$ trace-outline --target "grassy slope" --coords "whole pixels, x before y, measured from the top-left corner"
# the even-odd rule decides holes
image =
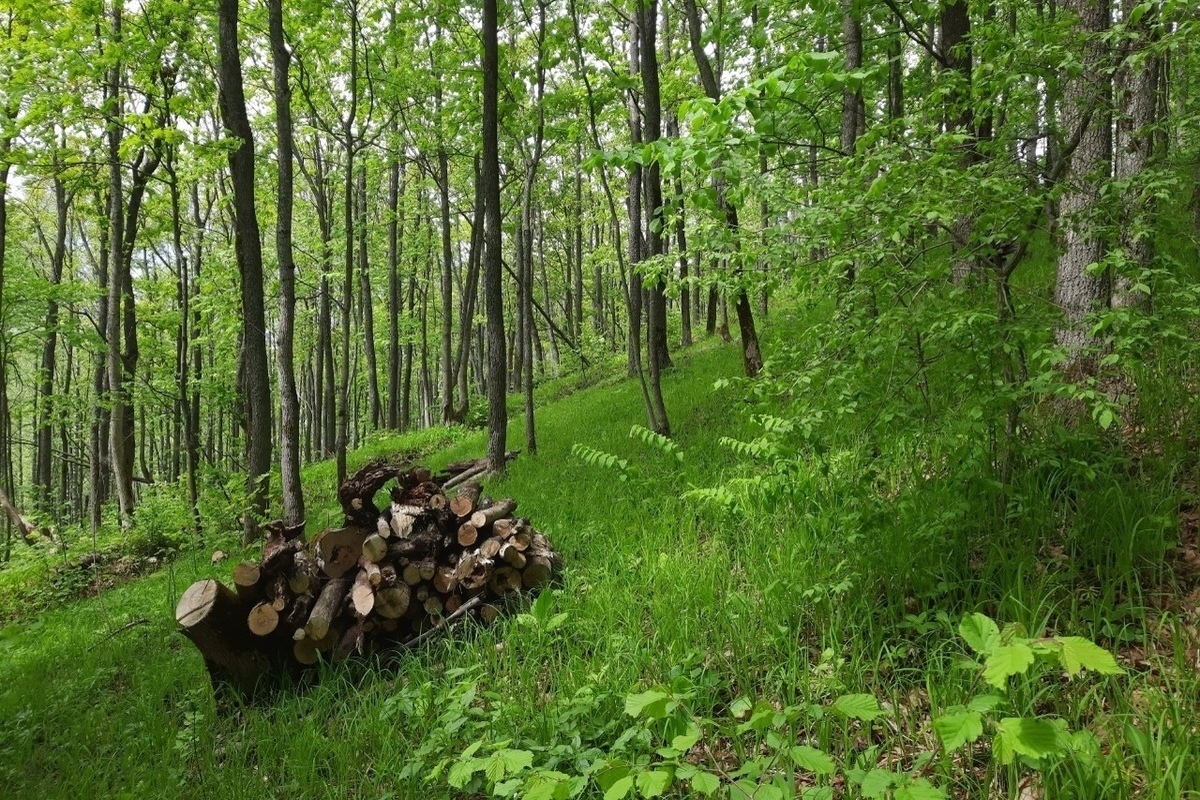
[[[869,690],[891,704],[895,717],[868,747],[849,730],[821,744],[849,762],[872,765],[894,747],[911,753],[933,748],[928,710],[967,698],[972,673],[952,667],[962,648],[952,632],[961,611],[978,607],[1028,626],[1099,636],[1113,619],[1140,617],[1111,598],[1074,597],[1072,578],[1057,579],[1031,551],[985,551],[982,566],[916,535],[925,521],[963,512],[958,483],[930,481],[914,504],[897,501],[890,518],[865,499],[888,486],[888,475],[862,481],[861,452],[848,444],[797,467],[797,493],[786,507],[759,509],[748,518],[703,510],[680,496],[688,487],[714,485],[738,469],[719,438],[754,436],[732,393],[713,393],[714,378],[736,374],[741,364],[735,346],[696,353],[668,375],[663,386],[684,463],[628,437],[630,423],[644,418],[636,385],[628,381],[569,396],[539,410],[539,457],[521,457],[491,494],[518,497],[521,512],[552,537],[569,567],[554,606],[566,619],[555,631],[509,621],[453,639],[380,673],[356,667],[334,670],[308,695],[285,695],[267,706],[218,715],[197,652],[174,631],[173,606],[182,589],[200,577],[228,575],[233,561],[213,568],[204,552],[186,557],[166,570],[101,596],[46,613],[9,639],[0,659],[0,793],[6,797],[111,796],[262,797],[432,797],[451,794],[444,781],[420,782],[441,756],[453,756],[481,735],[567,751],[610,746],[629,722],[620,712],[625,694],[668,679],[677,668],[705,678],[694,702],[697,713],[719,715],[741,694],[786,703],[821,702],[844,691]],[[1038,692],[1020,702],[1107,730],[1111,775],[1124,760],[1144,778],[1148,796],[1169,796],[1200,781],[1184,757],[1198,748],[1200,736],[1171,717],[1200,697],[1195,681],[1172,683],[1150,676],[1135,685],[1152,699],[1138,705],[1128,681],[1090,682]],[[306,470],[311,522],[336,517],[330,464]],[[637,474],[624,484],[613,469],[585,465],[570,452],[576,442],[627,458]],[[431,466],[481,453],[482,437],[469,434],[428,460]],[[978,792],[969,769],[951,774],[949,765],[937,778],[958,797]],[[1143,754],[1118,741],[1124,721],[1142,726],[1153,740]],[[404,437],[373,444],[357,458],[429,444]],[[1157,495],[1124,510],[1137,519],[1159,511]],[[1102,717],[1070,710],[1087,694],[1106,708]],[[1029,529],[1055,526],[1054,518],[1029,516]],[[1125,793],[1089,780],[1096,797]],[[110,636],[107,632],[141,616],[150,621]],[[918,598],[910,596],[918,574],[931,588]],[[520,446],[522,423],[517,418],[510,431],[511,446]],[[903,462],[904,438],[896,438],[894,460]]]

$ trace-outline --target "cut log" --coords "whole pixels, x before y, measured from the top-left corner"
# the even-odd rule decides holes
[[[269,537],[264,545],[259,566],[261,574],[265,576],[273,576],[288,564],[299,550],[301,545],[300,541],[293,539],[286,539],[281,531],[280,533],[274,533]]]
[[[517,507],[517,502],[512,499],[504,499],[492,505],[474,512],[470,518],[470,522],[478,529],[482,530],[497,520],[510,515]]]
[[[455,568],[447,566],[443,566],[438,568],[436,573],[433,578],[434,586],[440,594],[450,594],[457,588],[457,579],[455,575]]]
[[[373,528],[380,513],[373,500],[374,496],[388,481],[407,474],[405,467],[383,462],[372,462],[359,470],[339,487],[338,496],[347,520],[359,526]]]
[[[256,564],[249,562],[242,562],[233,569],[233,579],[237,595],[242,603],[251,605],[261,599],[261,590],[259,586],[261,575],[260,568]]]
[[[459,526],[457,532],[457,540],[459,545],[463,547],[469,547],[475,544],[479,537],[479,533],[477,528],[468,521]]]
[[[197,646],[205,660],[214,686],[228,686],[245,696],[252,695],[270,668],[269,659],[259,650],[247,625],[247,613],[234,592],[216,580],[209,579],[194,583],[182,596],[176,608],[176,618],[182,629],[182,633]]]
[[[271,604],[264,602],[259,602],[250,612],[248,618],[248,626],[251,632],[259,636],[265,636],[275,631],[279,624],[279,611]]]
[[[383,573],[381,567],[377,564],[363,559],[360,563],[360,567],[367,577],[368,582],[373,586],[377,586],[381,584],[383,579]]]
[[[316,589],[318,568],[314,559],[307,552],[301,551],[293,555],[293,570],[288,579],[289,587],[294,595],[301,595]]]
[[[421,570],[418,563],[414,562],[404,566],[401,576],[404,583],[410,586],[415,586],[421,582]]]
[[[502,560],[515,569],[520,570],[524,568],[527,560],[521,551],[517,549],[509,542],[505,542],[500,551],[499,555]]]
[[[354,654],[363,652],[365,641],[365,625],[363,620],[359,619],[343,633],[332,651],[333,661],[342,661]]]
[[[372,534],[365,538],[362,544],[362,558],[374,563],[380,562],[386,554],[388,549],[388,545],[386,540],[378,534]]]
[[[490,624],[496,620],[500,613],[499,608],[494,605],[486,604],[480,607],[479,612],[479,616],[482,622],[486,624]]]
[[[366,570],[361,570],[356,575],[354,583],[351,589],[350,595],[355,614],[360,617],[365,617],[371,613],[375,605],[375,589],[370,580]]]
[[[399,538],[405,538],[411,535],[415,519],[415,515],[410,515],[403,512],[399,504],[393,504],[391,510],[390,522],[389,522],[392,533]]]
[[[315,641],[307,637],[304,637],[294,642],[293,647],[293,654],[295,659],[301,664],[308,666],[315,665],[319,660],[319,656]]]
[[[492,526],[492,535],[505,540],[509,539],[518,529],[515,521],[507,518],[503,518],[495,521]]]
[[[488,581],[488,588],[494,595],[502,597],[519,590],[522,585],[522,575],[510,566],[497,566],[493,571]]]
[[[374,610],[381,617],[388,619],[396,619],[403,616],[408,609],[411,598],[411,590],[407,584],[400,583],[390,586],[385,586],[376,590],[376,594]]]
[[[479,555],[485,559],[493,559],[498,555],[499,551],[503,544],[503,540],[493,537],[484,541],[479,550]]]
[[[487,462],[485,460],[447,480],[442,487],[444,491],[460,485],[480,475],[486,471],[487,467]]]
[[[444,604],[442,599],[437,595],[433,595],[424,600],[424,609],[425,613],[431,616],[438,617],[442,615]]]
[[[549,583],[553,575],[552,561],[549,557],[539,554],[532,554],[528,559],[522,574],[522,581],[525,588],[530,589],[540,588]]]
[[[362,545],[370,532],[362,527],[351,526],[343,528],[325,531],[317,540],[317,550],[322,571],[331,578],[339,578],[356,565],[362,554]]]
[[[329,581],[323,588],[314,606],[305,626],[305,630],[308,637],[317,640],[321,640],[329,633],[333,620],[340,610],[343,601],[350,588],[350,579],[338,577]]]
[[[461,518],[469,517],[474,511],[482,488],[480,482],[472,480],[463,484],[456,496],[450,502],[450,510],[457,516]]]
[[[431,495],[428,499],[428,508],[435,510],[440,510],[447,507],[448,502],[445,496],[439,493]]]

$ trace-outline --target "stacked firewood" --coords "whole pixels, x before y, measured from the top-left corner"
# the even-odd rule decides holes
[[[303,527],[271,523],[259,563],[242,562],[233,569],[233,590],[216,580],[197,581],[182,596],[175,613],[184,633],[202,652],[214,683],[251,695],[270,674],[298,674],[324,657],[336,661],[355,655],[411,648],[461,619],[472,617],[486,623],[494,620],[507,600],[546,585],[556,576],[560,561],[546,537],[534,530],[527,519],[515,518],[516,500],[491,500],[482,495],[478,478],[486,462],[460,462],[435,476],[427,470],[377,462],[364,467],[341,486],[338,497],[346,517],[346,526],[321,532],[311,543],[304,540]],[[390,502],[380,509],[373,498],[391,480]]]

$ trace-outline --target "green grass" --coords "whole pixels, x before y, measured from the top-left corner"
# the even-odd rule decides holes
[[[681,356],[663,384],[682,461],[629,435],[631,422],[644,420],[638,388],[596,368],[585,392],[548,384],[537,415],[539,454],[523,454],[488,492],[512,497],[563,554],[567,572],[548,616],[509,618],[488,629],[469,629],[384,669],[361,663],[326,669],[319,686],[254,707],[217,709],[197,651],[175,631],[173,604],[192,580],[228,574],[242,553],[229,537],[207,542],[231,552],[230,561],[212,566],[207,551],[191,550],[154,575],[0,628],[0,793],[5,797],[462,797],[447,781],[449,763],[473,742],[531,751],[535,765],[573,776],[607,757],[645,765],[667,731],[624,714],[625,697],[657,685],[676,693],[705,733],[704,744],[729,779],[769,747],[762,731],[738,731],[730,715],[743,697],[779,708],[826,708],[846,693],[869,692],[891,709],[888,719],[862,724],[826,714],[788,729],[792,741],[808,741],[833,755],[841,771],[885,766],[906,771],[921,753],[939,751],[930,718],[979,691],[978,669],[962,666],[970,652],[955,633],[961,615],[978,609],[1034,634],[1082,635],[1144,658],[1127,677],[1018,680],[1010,693],[1009,713],[1057,715],[1099,737],[1094,760],[1064,759],[1036,778],[1048,797],[1181,797],[1200,792],[1200,738],[1193,721],[1200,695],[1193,616],[1155,611],[1144,591],[1170,578],[1154,569],[1174,532],[1179,476],[1071,452],[1069,441],[1019,474],[1020,507],[997,524],[993,495],[945,465],[958,456],[952,431],[934,440],[900,424],[880,435],[865,412],[843,414],[789,452],[740,457],[723,439],[752,442],[763,434],[750,413],[782,413],[787,399],[748,400],[737,386],[716,391],[713,382],[740,372],[737,347],[708,345]],[[938,756],[920,773],[955,797],[1014,796],[1029,768],[996,766],[976,747],[977,759]],[[351,457],[351,468],[376,455],[428,450],[430,467],[482,454],[482,434],[458,430],[376,439]],[[309,466],[303,474],[312,528],[337,522],[332,463]],[[625,470],[590,465],[571,453],[576,443],[626,460]],[[777,315],[766,352],[803,331],[806,321]],[[510,447],[522,447],[523,420],[510,427]],[[604,794],[593,780],[578,784],[584,797]],[[1096,475],[1082,475],[1072,456],[1088,459]]]

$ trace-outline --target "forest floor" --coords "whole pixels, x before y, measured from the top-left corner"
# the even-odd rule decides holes
[[[539,454],[521,456],[488,493],[511,497],[565,557],[565,582],[533,606],[488,628],[466,628],[389,668],[356,662],[323,669],[318,686],[251,707],[217,708],[198,652],[176,631],[174,605],[189,583],[208,576],[228,580],[233,565],[256,552],[236,546],[237,532],[201,543],[150,573],[7,623],[0,631],[0,793],[5,798],[96,797],[554,797],[697,796],[716,789],[721,797],[1144,797],[1200,796],[1197,520],[1194,489],[1171,469],[1099,469],[1088,480],[1032,475],[1019,520],[993,537],[941,538],[981,513],[960,480],[906,465],[906,433],[889,440],[895,459],[840,442],[789,464],[788,488],[757,505],[721,499],[734,484],[758,479],[729,441],[754,442],[762,430],[739,392],[713,386],[741,369],[737,345],[708,344],[679,355],[663,384],[678,452],[630,434],[644,410],[634,381],[613,381],[550,401],[537,412]],[[1008,626],[1005,637],[1083,636],[1115,652],[1125,674],[1074,676],[1040,665],[998,692],[985,684],[959,622],[977,610]],[[380,454],[422,451],[430,467],[483,454],[482,433],[446,431],[378,439],[351,457],[350,469]],[[327,461],[304,470],[311,532],[338,520],[332,464]],[[1019,750],[1007,765],[997,753],[1007,719],[1058,720],[1042,754]],[[981,708],[980,742],[947,753],[944,717],[962,721]],[[765,344],[788,335],[787,323],[776,321]],[[523,419],[510,427],[510,447],[521,446]],[[210,564],[216,548],[231,558]],[[1098,551],[1090,540],[1116,542]]]

